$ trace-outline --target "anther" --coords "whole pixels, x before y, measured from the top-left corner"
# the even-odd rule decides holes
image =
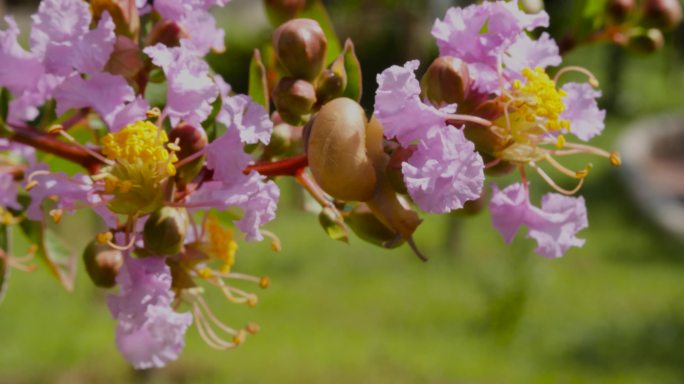
[[[53,220],[56,224],[59,224],[63,215],[63,210],[61,209],[54,209],[49,212],[49,214]]]
[[[615,152],[612,152],[609,157],[609,160],[612,166],[617,167],[621,165],[621,159],[619,153]]]
[[[146,117],[149,119],[155,119],[160,117],[161,116],[161,112],[159,108],[155,107],[146,112]]]
[[[267,276],[262,276],[260,279],[259,284],[262,289],[265,289],[269,287],[270,283],[270,278]]]
[[[55,124],[48,128],[47,133],[50,134],[57,134],[61,133],[64,129],[64,127],[60,124]]]
[[[39,185],[38,181],[34,180],[32,180],[28,182],[25,187],[26,191],[29,191]]]
[[[258,297],[255,295],[250,295],[247,299],[247,305],[253,308],[254,307],[256,307],[258,303]]]
[[[559,149],[563,149],[565,145],[566,141],[564,135],[559,135],[557,139],[556,146]]]
[[[96,241],[100,244],[104,244],[102,245],[109,243],[113,238],[113,234],[110,232],[104,232],[96,235]]]
[[[259,332],[260,330],[260,328],[258,324],[250,322],[246,325],[245,330],[249,333],[253,335]]]

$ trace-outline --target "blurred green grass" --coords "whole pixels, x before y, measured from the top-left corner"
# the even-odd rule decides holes
[[[236,351],[216,352],[203,343],[194,329],[189,330],[186,349],[180,359],[161,371],[133,373],[114,346],[114,324],[104,303],[105,292],[94,289],[81,269],[75,293],[65,293],[43,269],[31,274],[13,271],[7,296],[0,308],[0,383],[168,383],[306,383],[310,382],[341,383],[676,383],[684,381],[684,244],[659,231],[632,203],[619,178],[618,171],[598,161],[583,191],[588,203],[590,228],[581,233],[588,243],[558,260],[548,260],[530,253],[534,245],[522,235],[508,247],[491,226],[489,214],[457,220],[460,231],[457,249],[445,249],[451,218],[427,215],[416,239],[432,261],[422,264],[405,247],[393,252],[377,249],[354,238],[349,246],[326,239],[315,217],[284,204],[276,221],[267,227],[283,239],[284,251],[274,255],[267,244],[241,244],[236,271],[271,276],[272,286],[260,294],[260,305],[255,309],[229,304],[216,291],[207,292],[209,304],[226,322],[238,326],[255,320],[263,330]],[[611,148],[622,129],[633,120],[649,114],[683,108],[684,75],[678,67],[669,67],[671,53],[665,52],[649,58],[629,58],[618,111],[610,116],[606,133],[594,143]],[[577,51],[566,62],[583,64],[596,72],[601,81],[606,77],[607,52],[602,46]],[[65,218],[65,236],[76,248],[83,244],[92,225],[87,217]],[[284,203],[292,199],[292,185],[284,179]],[[241,25],[229,24],[228,36]]]

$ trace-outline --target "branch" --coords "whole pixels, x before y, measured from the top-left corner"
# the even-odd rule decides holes
[[[273,162],[258,163],[247,167],[243,172],[243,173],[247,174],[254,170],[265,176],[296,176],[300,170],[308,166],[308,157],[304,154]]]

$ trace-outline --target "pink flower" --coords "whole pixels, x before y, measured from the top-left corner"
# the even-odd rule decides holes
[[[220,91],[222,99],[222,107],[217,116],[216,120],[230,129],[238,130],[242,143],[253,144],[260,142],[267,145],[270,141],[273,129],[273,122],[271,121],[267,112],[260,104],[254,103],[250,97],[246,95],[229,96],[230,86],[225,83],[219,76],[215,76],[215,80]]]
[[[447,126],[447,128],[437,127],[430,129],[426,138],[420,141],[415,152],[402,166],[405,184],[412,199],[425,211],[437,213],[443,213],[462,208],[465,202],[479,198],[481,194],[484,180],[484,166],[482,158],[475,150],[474,144],[466,139],[461,129]]]
[[[540,255],[551,258],[561,257],[571,247],[582,247],[585,241],[576,237],[577,232],[588,227],[587,215],[584,199],[580,197],[576,198],[553,193],[546,194],[543,198],[541,208],[535,207],[530,203],[527,187],[522,184],[516,183],[500,191],[494,184],[490,208],[494,227],[498,229],[506,242],[510,243],[520,227],[524,225],[528,227],[528,237],[535,239],[538,245],[535,251]]]
[[[601,96],[601,92],[594,89],[589,83],[566,83],[562,88],[567,94],[563,100],[566,106],[566,110],[559,116],[570,121],[570,133],[582,140],[587,141],[601,133],[605,126],[604,120],[607,112],[599,109],[596,99]]]
[[[136,369],[161,368],[169,361],[176,360],[184,346],[184,336],[193,319],[191,313],[177,313],[171,307],[174,297],[171,287],[172,277],[164,258],[151,256],[143,259],[126,258],[117,278],[120,289],[119,295],[112,295],[108,299],[111,314],[118,321],[117,330],[117,345],[124,356]]]
[[[473,5],[463,8],[449,8],[443,20],[436,20],[432,30],[442,56],[453,56],[469,64],[470,75],[475,88],[483,93],[496,93],[500,88],[498,72],[499,66],[506,78],[518,78],[521,66],[541,67],[560,64],[560,58],[555,43],[545,35],[537,42],[531,40],[525,33],[539,27],[548,27],[549,18],[545,11],[533,15],[527,14],[518,7],[517,1],[496,1]],[[513,68],[508,68],[509,63]]]
[[[225,33],[223,29],[217,28],[215,19],[210,13],[203,11],[195,11],[183,17],[180,23],[189,35],[191,37],[181,40],[181,45],[186,49],[194,53],[199,56],[203,56],[209,53],[210,51],[221,52],[225,51]]]
[[[190,52],[182,47],[169,48],[162,44],[145,48],[144,52],[151,58],[153,62],[163,70],[166,76],[168,87],[165,112],[170,118],[174,126],[182,119],[194,126],[199,126],[210,114],[212,110],[212,104],[218,95],[217,86],[209,75],[209,68],[206,62],[195,56]]]
[[[375,115],[383,126],[386,138],[395,138],[402,146],[407,147],[417,141],[417,149],[409,159],[402,164],[404,180],[410,195],[421,209],[430,212],[443,213],[462,208],[466,201],[479,198],[484,180],[484,165],[481,156],[475,152],[474,144],[468,141],[461,130],[446,124],[447,112],[453,112],[453,106],[442,111],[420,100],[420,86],[414,72],[420,64],[416,61],[410,61],[402,67],[396,66],[390,67],[378,76],[379,87],[376,94]]]
[[[407,146],[416,140],[425,136],[428,131],[424,128],[436,125],[445,125],[445,115],[435,108],[424,103],[420,98],[420,85],[414,74],[420,64],[417,60],[406,62],[403,67],[393,66],[387,69],[377,76],[378,88],[375,103],[375,116],[383,125],[385,136],[389,138],[396,138],[402,146]]]
[[[216,6],[222,7],[231,1],[229,0],[154,0],[154,9],[165,19],[178,21],[190,13],[196,11],[208,11],[211,7]]]
[[[32,18],[33,23],[30,38],[32,50],[38,54],[43,55],[48,52],[48,46],[52,44],[71,44],[77,39],[85,35],[89,30],[91,19],[91,15],[89,6],[86,2],[79,0],[45,0],[40,3],[38,11]]]
[[[61,209],[67,211],[72,211],[82,206],[93,206],[104,202],[97,193],[97,189],[90,178],[82,174],[77,174],[71,177],[62,172],[48,173],[47,171],[43,173],[35,173],[30,170],[27,174],[31,175],[31,179],[37,182],[36,186],[29,190],[29,194],[31,198],[31,202],[27,209],[26,214],[29,219],[37,221],[42,221],[44,217],[42,206],[45,199],[51,198],[55,201],[56,209]],[[43,165],[38,165],[31,170],[33,171],[48,168]]]
[[[133,89],[123,77],[106,73],[96,73],[86,80],[76,74],[65,80],[55,92],[55,98],[57,102],[57,113],[62,114],[70,109],[90,107],[94,109],[111,129],[117,129],[121,127],[113,127],[115,121],[120,113],[124,113],[125,104],[135,101],[135,94]],[[131,107],[140,107],[141,101]]]

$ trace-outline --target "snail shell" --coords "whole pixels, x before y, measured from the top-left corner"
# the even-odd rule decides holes
[[[367,150],[367,130],[368,122],[364,111],[357,102],[347,98],[337,98],[324,105],[316,116],[310,131],[307,151],[310,168],[315,179],[325,192],[338,199],[348,201],[366,201],[372,197],[376,188],[376,174],[373,162]]]

